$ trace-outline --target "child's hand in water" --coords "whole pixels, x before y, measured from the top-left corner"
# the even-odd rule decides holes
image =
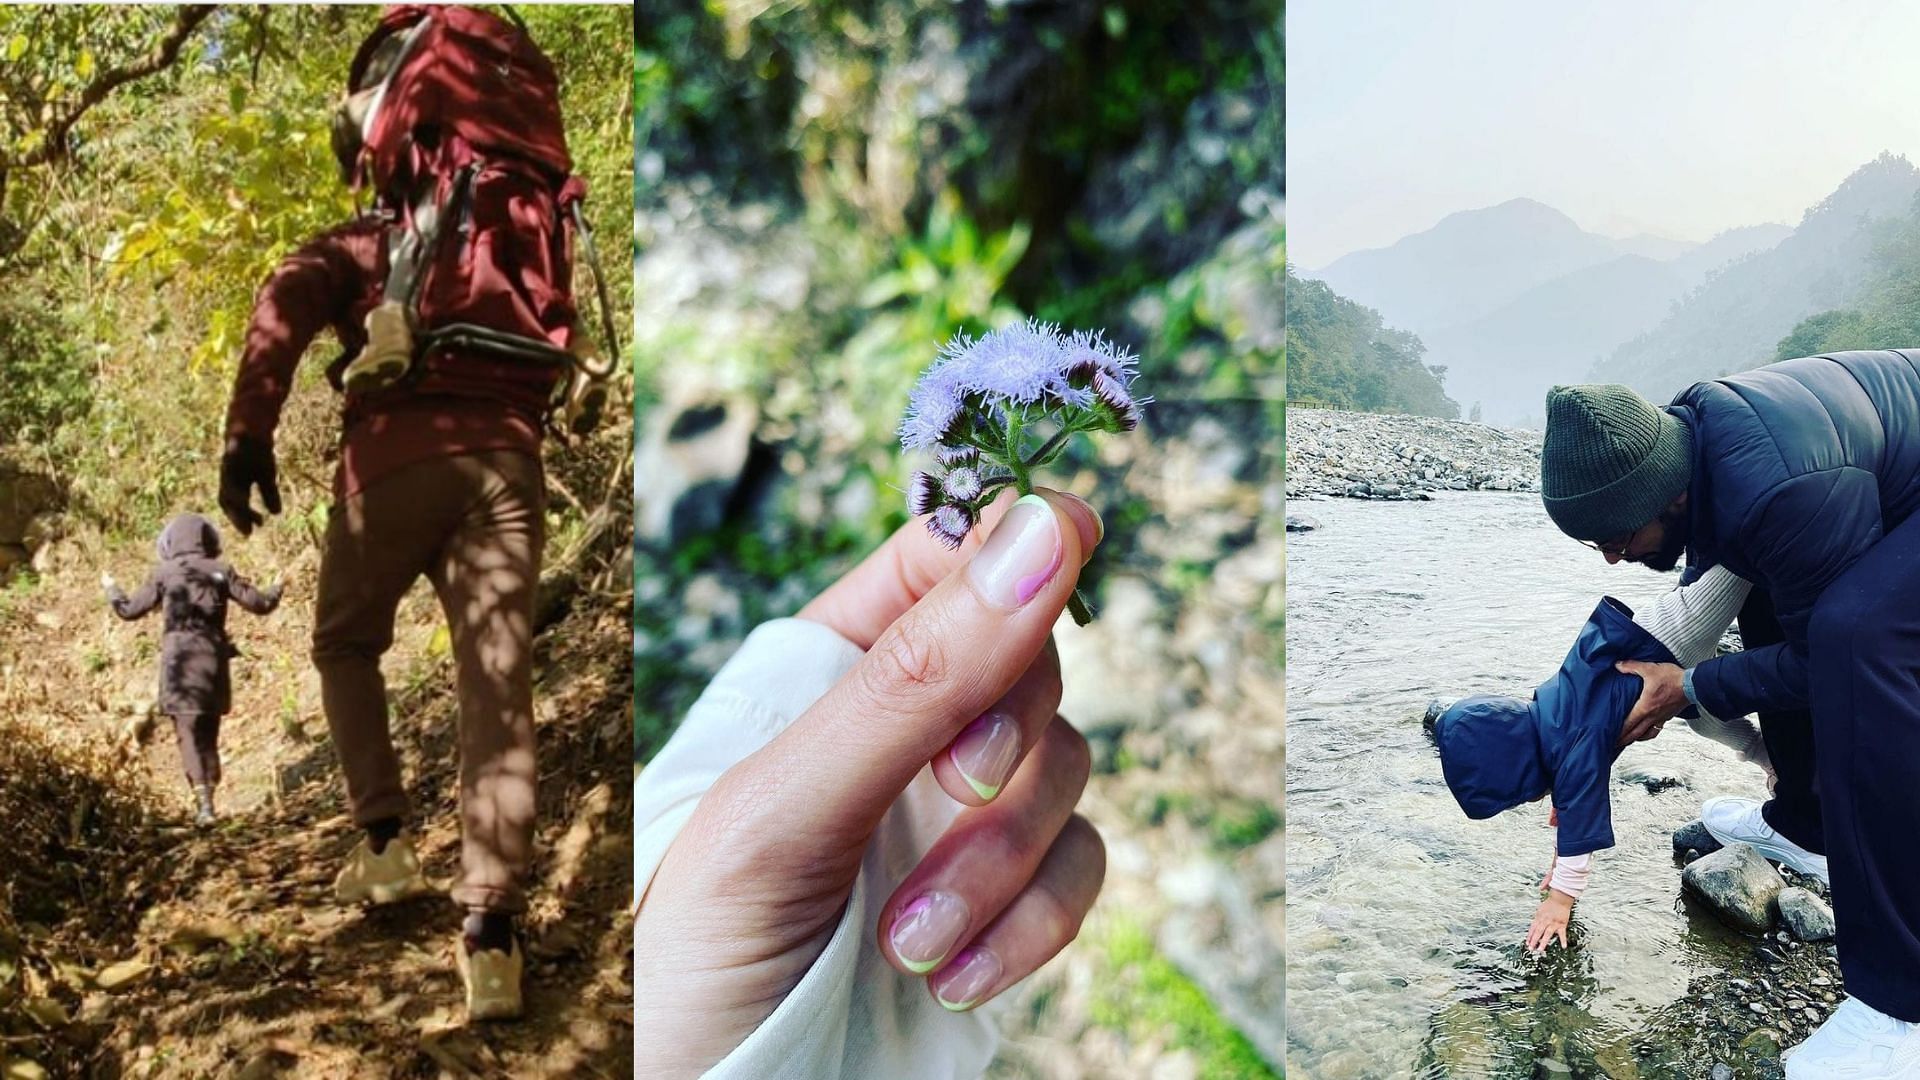
[[[1537,955],[1545,951],[1550,941],[1557,938],[1563,948],[1568,947],[1567,930],[1575,899],[1567,894],[1557,891],[1550,891],[1547,897],[1536,910],[1526,940],[1526,946],[1529,952]]]
[[[869,946],[903,975],[923,976],[942,1005],[970,1009],[1026,977],[1074,938],[1104,879],[1104,848],[1092,825],[1072,812],[1090,772],[1086,741],[1057,715],[1062,679],[1050,634],[1103,527],[1081,500],[1049,492],[1018,501],[1001,498],[997,526],[973,531],[959,551],[948,551],[917,523],[910,524],[799,613],[867,650],[862,661],[770,743],[728,770],[704,795],[658,867],[635,918],[636,1025],[656,1076],[696,1076],[730,1053],[784,1001],[823,952],[842,917],[873,832],[907,787],[931,761],[936,782],[965,808],[904,878],[866,931],[877,939]]]

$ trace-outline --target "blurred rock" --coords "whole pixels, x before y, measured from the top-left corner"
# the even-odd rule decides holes
[[[754,407],[743,401],[706,398],[678,404],[667,404],[654,408],[643,421],[635,462],[636,541],[673,547],[689,537],[718,527],[747,462],[756,418]]]

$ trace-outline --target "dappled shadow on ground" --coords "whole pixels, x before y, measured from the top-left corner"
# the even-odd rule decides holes
[[[73,805],[43,808],[54,833],[80,820],[53,866],[7,876],[6,891],[24,924],[15,932],[0,924],[0,1027],[11,1039],[0,1051],[33,1058],[53,1075],[303,1077],[523,1076],[626,1076],[632,1062],[630,891],[630,598],[617,586],[597,594],[584,590],[535,644],[540,772],[539,824],[528,931],[527,1018],[517,1023],[466,1027],[453,960],[461,913],[442,896],[364,912],[334,904],[331,879],[358,835],[347,818],[329,743],[275,732],[269,710],[235,713],[228,760],[230,816],[207,832],[186,825],[184,807],[158,808],[151,789],[172,790],[179,770],[170,739],[156,738],[117,768],[77,769],[112,781],[74,789]],[[457,747],[451,663],[431,649],[410,658],[404,648],[395,662],[395,726],[415,807],[415,841],[435,883],[449,882],[458,866]],[[49,705],[43,719],[96,707],[80,696],[66,708]]]

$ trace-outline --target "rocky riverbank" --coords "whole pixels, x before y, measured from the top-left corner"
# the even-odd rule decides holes
[[[1437,491],[1534,491],[1538,489],[1540,434],[1437,418],[1289,408],[1286,419],[1286,492],[1288,498],[1343,497],[1418,501]]]

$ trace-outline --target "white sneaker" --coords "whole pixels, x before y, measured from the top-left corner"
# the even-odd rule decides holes
[[[1850,997],[1806,1041],[1786,1052],[1784,1059],[1787,1080],[1917,1080],[1920,1076],[1920,1024],[1897,1020]]]
[[[1775,831],[1763,818],[1760,801],[1742,797],[1726,796],[1707,800],[1701,808],[1701,820],[1709,832],[1724,845],[1744,843],[1754,847],[1759,853],[1800,873],[1813,876],[1830,885],[1827,857],[1809,852]]]
[[[373,852],[369,840],[364,837],[350,853],[335,881],[335,897],[342,905],[363,904],[374,906],[395,903],[434,891],[424,876],[420,862],[411,844],[404,835],[391,839],[380,853]]]

